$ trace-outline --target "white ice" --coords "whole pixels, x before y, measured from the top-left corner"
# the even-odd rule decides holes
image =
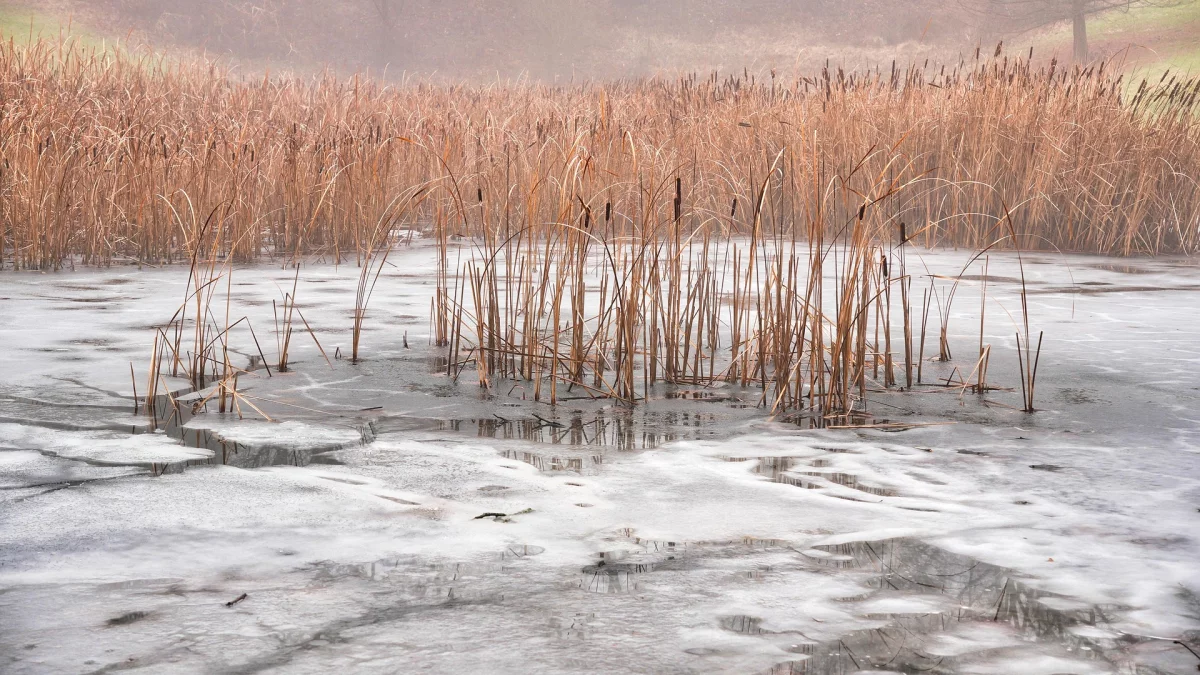
[[[879,417],[939,424],[895,433],[872,430],[808,431],[747,413],[712,430],[647,449],[559,445],[449,431],[428,421],[457,418],[463,406],[495,411],[470,380],[397,390],[394,363],[427,352],[432,262],[429,247],[397,250],[371,304],[359,367],[337,358],[331,370],[306,334],[293,335],[293,371],[243,378],[238,387],[270,408],[274,422],[202,413],[187,423],[241,444],[344,448],[328,455],[340,462],[244,469],[212,464],[159,475],[145,465],[211,459],[210,450],[182,446],[166,433],[130,433],[133,386],[143,391],[154,325],[168,319],[184,292],[185,269],[124,269],[0,275],[0,479],[0,672],[95,672],[104,668],[220,672],[763,672],[808,658],[800,647],[886,626],[890,616],[915,617],[955,611],[943,595],[878,591],[834,549],[839,544],[910,537],[1012,572],[1024,586],[1054,595],[1039,600],[1049,611],[1101,613],[1094,623],[1070,628],[1076,638],[1113,644],[1121,635],[1179,637],[1200,631],[1200,294],[1200,270],[1188,261],[1025,256],[1032,326],[1045,331],[1036,414],[1016,412],[1017,392],[995,392],[988,403],[950,391],[875,395],[870,406]],[[1188,653],[1153,640],[1114,650],[1128,663],[1079,651],[1069,639],[1035,641],[1008,625],[964,621],[930,637],[923,649],[971,673],[1108,673],[1136,661],[1167,671],[1196,666]],[[302,268],[298,302],[327,353],[346,352],[358,269],[315,264]],[[1011,255],[992,255],[985,339],[994,345],[990,379],[1003,387],[1017,387],[1013,337],[1019,268]],[[235,270],[229,290],[235,316],[249,315],[269,362],[276,351],[270,304],[291,282],[293,271],[258,265]],[[956,356],[970,353],[979,338],[979,284],[965,281],[950,322]],[[954,275],[967,257],[964,251],[921,254],[931,270]],[[760,458],[790,458],[783,482],[755,470]],[[547,407],[523,403],[499,414],[552,416]],[[237,333],[234,346],[242,359],[257,351],[247,334]]]

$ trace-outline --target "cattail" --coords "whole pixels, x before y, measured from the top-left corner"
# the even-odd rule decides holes
[[[681,217],[682,195],[682,179],[677,177],[675,183],[674,214],[674,219],[677,223]]]

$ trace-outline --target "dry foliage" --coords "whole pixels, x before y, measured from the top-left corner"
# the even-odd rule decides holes
[[[40,42],[31,47],[0,45],[1,258],[17,268],[56,268],[75,255],[85,263],[184,261],[199,237],[221,236],[217,252],[240,260],[318,253],[341,259],[364,255],[395,197],[426,185],[431,193],[404,217],[414,226],[502,238],[520,228],[575,221],[583,207],[612,211],[609,236],[672,220],[673,182],[682,178],[683,227],[689,231],[719,223],[723,231],[750,233],[750,207],[729,216],[733,199],[751,205],[777,154],[784,183],[819,183],[828,190],[862,157],[861,172],[887,175],[913,183],[888,217],[907,222],[919,244],[982,247],[996,238],[1004,203],[1012,207],[1022,246],[1127,254],[1195,251],[1200,240],[1200,133],[1195,122],[1199,81],[1170,78],[1135,88],[1098,66],[1084,70],[1031,69],[1024,59],[999,58],[956,65],[854,74],[828,70],[813,78],[789,82],[739,77],[656,79],[557,87],[520,83],[478,87],[420,84],[390,87],[361,78],[237,80],[217,64],[83,49],[68,43]],[[770,231],[805,230],[808,217],[799,201],[769,186],[761,226]],[[220,222],[204,236],[192,223]]]
[[[211,270],[193,281],[195,348],[161,334],[160,349],[201,388],[215,363],[236,402],[236,372],[216,350],[227,334],[199,298],[215,289],[215,262],[308,256],[355,260],[363,269],[355,304],[355,336],[360,332],[371,290],[402,230],[430,233],[439,259],[433,338],[450,349],[448,372],[455,377],[470,363],[485,389],[513,379],[536,399],[556,402],[563,387],[631,403],[647,395],[658,382],[697,386],[725,382],[761,388],[764,408],[813,411],[821,419],[858,412],[870,382],[920,384],[928,316],[937,288],[924,290],[919,327],[903,250],[914,245],[1045,248],[1128,254],[1195,251],[1200,240],[1200,134],[1195,123],[1200,80],[1165,79],[1132,87],[1100,65],[1085,69],[1033,68],[1026,58],[995,57],[956,64],[856,73],[825,70],[815,77],[786,82],[743,75],[647,79],[554,87],[520,82],[481,87],[413,83],[392,87],[361,77],[237,79],[214,63],[85,50],[66,42],[0,46],[1,257],[17,268],[55,268],[67,263],[191,261],[192,270]],[[1036,361],[1027,325],[1020,368],[1030,411]],[[470,244],[465,265],[452,270],[449,262],[458,237]],[[983,344],[972,376],[983,393],[989,351]],[[949,358],[943,322],[940,353]]]

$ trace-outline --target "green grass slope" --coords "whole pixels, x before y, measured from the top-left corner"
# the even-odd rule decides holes
[[[1093,57],[1114,58],[1148,74],[1160,74],[1167,69],[1200,75],[1200,0],[1185,0],[1176,4],[1137,7],[1113,10],[1090,18],[1088,22],[1088,36]],[[1053,53],[1061,57],[1070,55],[1072,42],[1071,27],[1068,21],[1048,29],[1034,39],[1035,48],[1042,54]]]

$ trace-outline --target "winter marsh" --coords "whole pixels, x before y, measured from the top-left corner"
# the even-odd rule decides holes
[[[430,346],[428,307],[437,285],[428,243],[397,250],[371,301],[380,309],[364,329],[362,362],[323,357],[313,341],[297,339],[289,372],[266,375],[249,334],[235,334],[230,361],[246,368],[237,389],[266,415],[204,412],[167,425],[133,409],[129,361],[142,379],[156,321],[170,314],[188,274],[179,267],[9,274],[0,308],[3,315],[3,550],[0,647],[9,672],[90,671],[112,664],[155,670],[407,670],[516,672],[851,672],[858,669],[1014,672],[1185,672],[1194,657],[1162,637],[1195,636],[1196,499],[1200,486],[1194,322],[1186,324],[1200,281],[1200,271],[1186,259],[1145,261],[1033,255],[1025,260],[1031,314],[1054,340],[1045,347],[1039,413],[1020,413],[1010,319],[985,326],[997,388],[984,396],[944,385],[954,366],[927,361],[927,385],[909,393],[871,392],[864,428],[815,430],[767,417],[755,387],[662,385],[634,407],[574,393],[553,406],[445,374],[445,349]],[[329,352],[345,353],[352,335],[347,301],[359,277],[354,267],[312,266],[295,283],[298,306]],[[286,270],[260,266],[234,269],[230,304],[260,327],[271,325],[272,301],[295,278]],[[1014,257],[997,253],[990,260],[989,300],[1000,314],[1020,301]],[[958,302],[952,326],[977,326],[979,282]],[[956,273],[959,253],[921,253],[932,273]],[[182,410],[196,401],[186,380],[164,380]],[[949,335],[953,349],[971,350],[980,336],[965,327]]]
[[[241,81],[208,65],[0,45],[4,208],[0,220],[0,666],[6,672],[590,672],[846,673],[864,671],[971,673],[1170,673],[1194,671],[1200,626],[1200,350],[1198,236],[1196,82],[1171,80],[1130,89],[1103,69],[1038,70],[1019,57],[853,74],[832,71],[787,85],[734,76],[555,87],[532,85],[383,87],[364,78]]]

